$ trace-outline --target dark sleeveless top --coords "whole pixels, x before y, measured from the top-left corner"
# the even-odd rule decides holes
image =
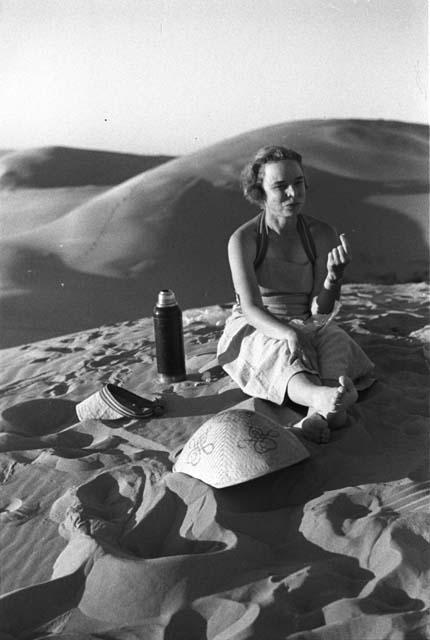
[[[265,222],[265,213],[263,210],[259,215],[257,221],[257,249],[256,256],[254,260],[254,267],[256,270],[263,261],[267,251],[268,237],[267,228]],[[316,250],[313,238],[309,228],[304,218],[301,214],[298,214],[297,219],[297,230],[301,239],[304,249],[310,263],[314,266],[316,259]]]
[[[310,293],[305,289],[289,293],[266,292],[260,288],[263,304],[274,315],[283,315],[286,313],[298,317],[309,316]],[[314,269],[316,258],[316,250],[314,241],[308,226],[303,216],[298,213],[297,220],[297,228],[303,247],[309,262],[302,266],[292,263],[290,267],[299,268],[298,279],[298,283],[304,276],[305,280],[309,278],[306,274],[306,269],[311,269],[310,279],[312,283],[314,279]],[[257,247],[256,254],[254,261],[254,267],[256,271],[262,264],[265,258],[268,248],[268,232],[265,220],[265,212],[262,210],[257,219],[257,234],[256,243]],[[240,299],[236,292],[236,308],[240,311]]]

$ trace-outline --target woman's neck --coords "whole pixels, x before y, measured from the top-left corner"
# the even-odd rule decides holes
[[[285,232],[288,232],[296,228],[297,222],[297,214],[293,212],[289,215],[273,213],[270,209],[266,208],[265,211],[265,220],[267,227],[279,235]]]

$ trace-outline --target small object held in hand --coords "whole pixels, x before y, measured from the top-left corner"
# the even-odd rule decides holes
[[[327,265],[327,276],[325,288],[330,289],[330,285],[335,285],[339,283],[347,266],[351,261],[352,258],[350,245],[345,234],[342,233],[339,238],[340,244],[332,249],[328,254]]]
[[[163,408],[158,399],[153,400],[139,396],[121,387],[111,384],[107,384],[99,391],[93,394],[76,406],[76,412],[79,420],[91,419],[110,420],[114,420],[128,418],[134,418],[136,419],[147,418],[153,415],[160,416],[163,412]]]
[[[160,380],[165,383],[178,382],[186,378],[184,346],[183,336],[182,313],[177,303],[174,292],[169,289],[159,291],[157,303],[153,311],[153,318],[156,348],[157,368]]]
[[[350,245],[347,239],[346,234],[342,233],[341,235],[340,233],[340,240],[343,248],[346,254],[348,254],[351,260],[351,250]]]

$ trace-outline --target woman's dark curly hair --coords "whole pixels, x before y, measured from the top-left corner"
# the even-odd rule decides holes
[[[262,186],[263,176],[261,169],[266,163],[287,160],[293,160],[297,162],[303,170],[301,155],[295,151],[282,146],[272,145],[262,147],[257,151],[252,159],[244,168],[241,173],[241,183],[244,196],[252,204],[260,206],[266,197]]]

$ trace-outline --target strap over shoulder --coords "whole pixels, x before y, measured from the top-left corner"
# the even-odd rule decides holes
[[[299,214],[297,217],[297,230],[299,234],[305,251],[310,262],[314,264],[317,256],[316,251],[315,243],[308,225],[303,215]]]
[[[259,215],[256,222],[256,255],[254,261],[254,269],[257,269],[258,267],[263,261],[267,251],[268,243],[268,235],[265,220],[265,213],[263,209]],[[314,267],[316,260],[316,249],[313,237],[306,221],[300,213],[297,217],[297,229],[299,234],[306,254],[313,267]],[[240,305],[240,300],[239,295],[235,292],[236,303]]]
[[[256,255],[254,261],[254,268],[256,269],[263,261],[267,251],[268,239],[268,235],[265,220],[265,213],[263,209],[260,213],[257,219],[257,244]],[[316,250],[315,243],[308,225],[304,217],[300,213],[297,217],[297,230],[300,236],[306,254],[311,264],[314,264],[316,260]]]
[[[268,238],[266,225],[265,220],[265,213],[263,209],[259,215],[257,219],[257,228],[256,255],[254,261],[254,268],[256,269],[261,264],[264,259],[267,249],[267,242]]]

